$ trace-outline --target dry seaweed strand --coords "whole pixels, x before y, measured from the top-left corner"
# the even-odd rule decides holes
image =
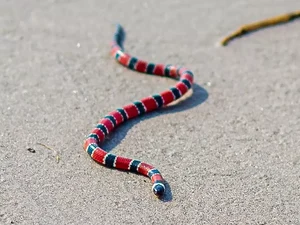
[[[40,142],[36,143],[37,144],[42,146],[50,150],[54,150],[52,148],[42,143],[38,143]]]
[[[59,153],[58,155],[57,151],[54,150],[50,147],[42,143],[38,142],[39,143],[35,143],[46,148],[55,152],[56,156],[55,155],[56,161],[58,164],[60,160],[61,159]]]
[[[300,10],[298,11],[292,12],[269,18],[256,22],[248,24],[242,26],[238,29],[221,40],[220,45],[223,46],[227,45],[228,43],[229,42],[235,38],[243,35],[250,32],[263,28],[270,26],[273,26],[279,24],[288,22],[300,17]]]

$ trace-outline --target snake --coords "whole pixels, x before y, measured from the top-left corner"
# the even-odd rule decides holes
[[[185,67],[177,66],[169,64],[157,64],[145,61],[132,56],[124,51],[125,32],[122,25],[118,24],[111,44],[111,56],[120,64],[131,70],[147,74],[168,77],[177,80],[177,83],[172,87],[158,94],[155,94],[144,98],[139,101],[135,101],[123,107],[109,113],[100,120],[96,126],[85,139],[83,147],[93,160],[109,168],[115,168],[140,174],[150,178],[152,184],[152,192],[158,197],[162,197],[166,190],[165,181],[158,169],[151,165],[142,161],[113,154],[102,149],[100,145],[111,132],[120,125],[130,119],[132,119],[165,106],[175,101],[183,96],[188,90],[192,88],[194,77],[193,73]],[[238,37],[262,28],[288,22],[300,17],[300,11],[288,13],[273,17],[260,21],[244,25],[221,40],[217,45],[226,46],[232,40]]]
[[[158,169],[151,165],[142,161],[121,156],[110,153],[101,148],[100,145],[111,132],[121,124],[129,120],[166,106],[182,97],[188,90],[192,89],[194,78],[193,73],[185,67],[168,64],[158,64],[139,59],[125,52],[123,45],[125,38],[125,29],[119,24],[117,24],[115,33],[111,45],[111,55],[119,63],[129,69],[137,72],[171,78],[177,80],[176,84],[163,92],[146,97],[138,101],[135,101],[111,112],[104,116],[97,124],[84,141],[84,149],[90,156],[94,160],[104,166],[132,172],[137,173],[150,178],[152,184],[152,190],[156,197],[161,197],[165,192],[165,181]]]

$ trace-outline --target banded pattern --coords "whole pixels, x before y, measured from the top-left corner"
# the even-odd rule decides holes
[[[157,109],[170,103],[178,99],[182,96],[192,87],[193,81],[193,73],[186,68],[169,65],[149,63],[131,56],[123,51],[123,44],[125,37],[125,33],[122,27],[118,24],[114,38],[111,44],[111,54],[118,62],[129,69],[144,73],[169,77],[178,80],[175,86],[168,89],[159,94],[155,94],[134,102],[116,110],[111,112],[99,121],[97,125],[88,136],[84,143],[84,149],[94,160],[103,165],[110,168],[115,168],[139,173],[150,178],[153,184],[152,189],[156,196],[162,196],[165,190],[164,181],[160,172],[155,168],[153,166],[137,160],[115,155],[107,152],[100,148],[100,143],[104,141],[106,135],[112,132],[117,127],[124,122],[128,120]]]

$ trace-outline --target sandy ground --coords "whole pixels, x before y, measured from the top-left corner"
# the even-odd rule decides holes
[[[78,1],[40,1],[36,0],[18,1],[1,0],[0,15],[0,113],[0,224],[220,224],[300,224],[300,66],[300,20],[259,31],[234,41],[225,48],[216,48],[215,43],[227,34],[243,24],[283,13],[300,9],[300,1],[296,0],[182,1],[177,0],[159,1]],[[124,124],[104,143],[103,148],[118,154],[139,159],[154,165],[160,170],[168,183],[168,190],[162,202],[152,194],[150,181],[144,177],[106,168],[94,162],[82,148],[83,140],[100,118],[116,108],[154,93],[160,92],[173,85],[174,81],[136,73],[120,66],[109,56],[109,44],[118,21],[123,25],[127,33],[125,49],[132,54],[149,61],[183,65],[191,69],[196,76],[193,96],[175,107],[152,113]],[[35,153],[29,152],[27,148],[33,148]]]

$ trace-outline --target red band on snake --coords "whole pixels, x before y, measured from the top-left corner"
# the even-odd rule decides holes
[[[160,197],[164,194],[165,190],[164,180],[160,172],[153,166],[138,160],[128,158],[112,154],[107,152],[100,147],[100,143],[104,141],[106,135],[110,134],[113,130],[125,121],[155,110],[177,100],[187,92],[192,87],[193,81],[193,73],[186,68],[169,65],[149,63],[132,56],[124,52],[123,45],[125,37],[125,33],[122,27],[118,24],[114,38],[111,44],[111,54],[118,62],[129,69],[144,73],[169,77],[177,80],[176,85],[161,93],[146,97],[109,113],[101,119],[97,125],[88,136],[84,143],[84,150],[97,162],[107,167],[139,173],[150,178],[152,183],[153,183],[152,190],[156,196]]]

